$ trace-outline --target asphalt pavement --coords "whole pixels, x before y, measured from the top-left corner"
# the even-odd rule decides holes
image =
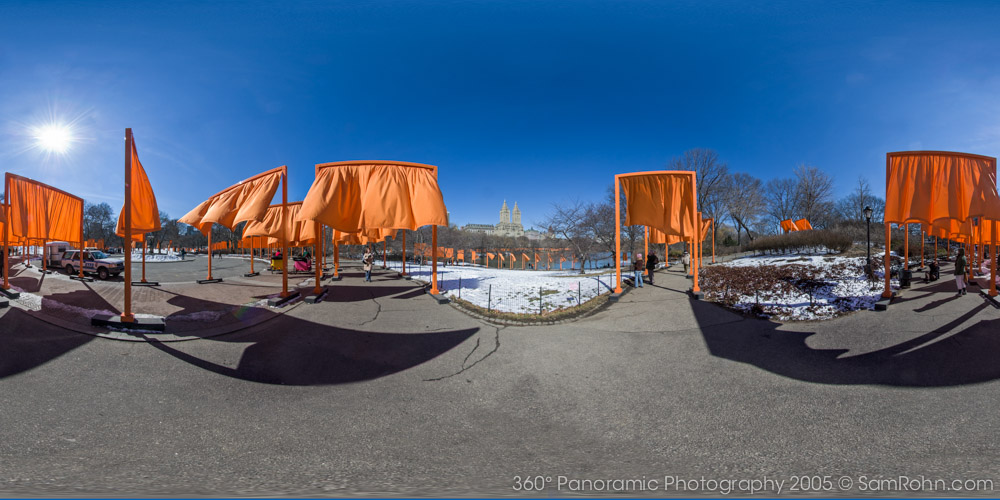
[[[376,271],[374,283],[363,283],[361,270],[348,265],[324,303],[299,305],[260,324],[230,334],[186,342],[120,342],[63,330],[15,309],[4,309],[0,330],[0,496],[266,496],[427,495],[431,496],[609,494],[614,490],[573,491],[569,480],[655,479],[657,490],[631,492],[655,495],[721,495],[702,482],[698,490],[665,489],[667,479],[781,479],[783,496],[803,476],[829,476],[837,483],[824,496],[902,494],[898,491],[872,491],[875,478],[990,479],[1000,488],[1000,422],[995,401],[1000,375],[999,310],[976,294],[955,298],[947,281],[912,287],[888,312],[861,312],[831,321],[781,324],[749,318],[686,297],[687,280],[674,270],[659,272],[655,285],[629,291],[619,302],[591,317],[556,325],[520,327],[489,325],[428,297],[419,285],[387,271]],[[995,488],[931,493],[935,496],[997,495]],[[534,478],[543,491],[524,491],[525,478]]]

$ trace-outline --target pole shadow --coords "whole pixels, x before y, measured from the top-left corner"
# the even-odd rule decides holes
[[[150,340],[150,344],[162,352],[179,360],[220,375],[258,383],[302,386],[343,384],[375,379],[403,371],[429,361],[454,348],[478,332],[479,328],[412,334],[369,332],[323,325],[283,315],[258,331],[214,337],[210,341],[250,344],[243,350],[236,367],[232,367],[190,354],[169,344]]]

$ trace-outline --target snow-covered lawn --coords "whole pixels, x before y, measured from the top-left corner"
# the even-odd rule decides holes
[[[147,263],[152,262],[174,262],[181,261],[180,255],[173,252],[159,254],[157,253],[148,253],[144,256]],[[133,252],[131,258],[133,262],[141,262],[143,258],[141,250],[140,252]]]
[[[538,314],[540,310],[539,301],[543,312],[549,312],[559,309],[576,306],[612,290],[614,281],[613,269],[598,276],[592,275],[580,276],[578,271],[558,271],[506,270],[467,265],[446,266],[438,266],[438,287],[444,294],[470,302],[480,307],[503,312]],[[407,272],[412,278],[430,282],[430,266],[412,266],[408,264]],[[390,262],[390,267],[398,269],[398,262]]]
[[[813,320],[828,319],[854,310],[873,309],[882,292],[881,273],[876,268],[876,282],[870,282],[864,275],[864,258],[838,257],[823,255],[751,256],[704,268],[699,284],[709,300],[719,302],[740,311],[781,320]],[[899,284],[893,279],[893,289]]]

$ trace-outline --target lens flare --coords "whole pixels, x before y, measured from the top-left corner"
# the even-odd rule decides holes
[[[45,151],[55,153],[64,153],[68,150],[74,139],[71,129],[68,126],[60,124],[54,124],[36,128],[33,135],[39,148]]]

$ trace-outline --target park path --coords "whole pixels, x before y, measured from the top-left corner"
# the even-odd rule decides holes
[[[947,300],[949,294],[916,286],[886,313],[862,312],[829,322],[785,324],[746,318],[685,296],[686,278],[670,270],[657,274],[657,286],[629,291],[619,303],[579,322],[515,328],[484,323],[426,296],[419,285],[377,270],[374,284],[362,283],[360,270],[348,265],[327,302],[299,305],[271,321],[220,337],[171,344],[110,341],[59,330],[16,310],[7,310],[0,321],[0,460],[5,466],[0,492],[9,495],[440,495],[511,494],[515,475],[546,475],[596,479],[664,476],[754,478],[812,474],[993,478],[1000,453],[1000,421],[993,402],[998,388],[996,310],[974,295]]]

